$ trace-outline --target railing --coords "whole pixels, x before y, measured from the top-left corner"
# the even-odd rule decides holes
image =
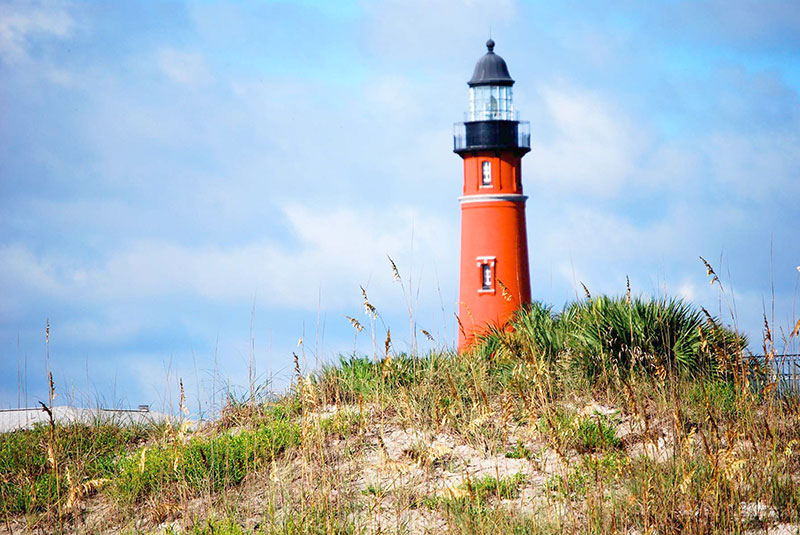
[[[527,121],[519,121],[518,124],[518,146],[530,149],[531,144],[530,141],[530,123]]]
[[[777,379],[779,388],[784,392],[792,392],[800,394],[800,354],[787,354],[783,355],[777,355],[770,359],[769,364]],[[764,356],[759,357],[763,363]]]
[[[478,121],[474,122],[454,123],[454,151],[488,148],[515,148],[530,149],[530,123],[526,121]]]
[[[466,123],[461,122],[459,123],[454,123],[454,130],[453,134],[454,144],[454,151],[462,150],[466,148]]]
[[[463,112],[464,122],[482,121],[489,120],[509,120],[520,121],[520,112],[515,110],[503,111],[492,111],[486,110],[481,112],[471,111],[467,111]]]

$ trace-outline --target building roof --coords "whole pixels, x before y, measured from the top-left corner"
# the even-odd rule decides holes
[[[54,422],[61,425],[82,424],[86,425],[99,424],[134,425],[157,424],[167,421],[168,415],[158,412],[150,411],[148,407],[137,410],[80,408],[64,406],[58,406],[51,409]],[[30,429],[36,424],[49,424],[49,415],[41,408],[21,408],[19,409],[0,409],[0,433],[12,432],[21,429]]]
[[[493,85],[510,86],[514,84],[514,80],[510,76],[505,60],[493,51],[495,44],[493,40],[489,39],[486,44],[488,51],[477,63],[472,77],[467,84],[471,87],[486,85]]]

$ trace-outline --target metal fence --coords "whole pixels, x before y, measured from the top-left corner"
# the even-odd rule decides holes
[[[781,355],[775,355],[769,362],[769,366],[776,375],[778,380],[778,385],[781,391],[786,392],[792,392],[800,394],[800,354],[785,354]],[[766,358],[762,355],[756,357],[760,362],[764,362]]]

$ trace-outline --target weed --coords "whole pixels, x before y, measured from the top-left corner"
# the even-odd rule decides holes
[[[521,459],[526,459],[530,460],[533,456],[531,450],[520,441],[518,441],[515,447],[511,450],[506,452],[505,455],[506,458]]]
[[[520,488],[526,481],[526,477],[523,473],[518,473],[513,476],[497,479],[493,476],[489,476],[479,479],[471,480],[465,484],[465,489],[467,490],[479,500],[483,501],[492,496],[496,496],[502,499],[512,499],[517,497]]]
[[[577,423],[575,435],[575,445],[577,450],[581,453],[590,453],[602,449],[619,449],[621,446],[621,442],[616,433],[616,427],[613,421],[607,416],[596,412],[592,415],[581,418]]]

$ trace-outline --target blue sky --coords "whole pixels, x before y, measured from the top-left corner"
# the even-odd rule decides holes
[[[409,349],[409,301],[419,328],[432,332],[437,347],[454,344],[461,162],[452,152],[452,123],[461,120],[467,105],[466,84],[490,31],[515,80],[515,106],[531,124],[533,149],[523,162],[534,298],[559,306],[581,294],[581,281],[594,293],[623,293],[627,274],[636,294],[684,296],[741,327],[758,349],[764,312],[788,333],[797,318],[800,253],[800,9],[791,1],[566,2],[397,0],[307,2],[0,2],[0,408],[33,403],[46,394],[45,321],[51,324],[49,357],[61,403],[174,406],[181,378],[194,411],[210,411],[224,384],[246,388],[252,353],[259,382],[272,378],[275,389],[287,384],[296,351],[307,370],[357,347],[371,353],[369,329],[355,337],[345,314],[366,323],[359,286],[363,285],[383,318],[374,327],[381,343],[389,326],[396,349]],[[700,254],[718,268],[726,293],[709,284]],[[396,261],[405,285],[394,283],[387,255]]]

